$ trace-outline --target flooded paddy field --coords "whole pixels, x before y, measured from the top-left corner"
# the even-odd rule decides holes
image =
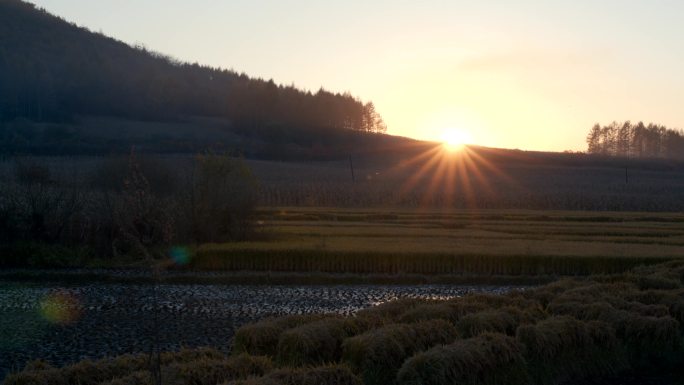
[[[152,338],[157,335],[162,349],[171,350],[183,347],[212,346],[227,351],[235,329],[246,323],[270,316],[290,314],[323,313],[350,314],[359,309],[399,298],[413,297],[424,298],[451,298],[473,292],[501,293],[517,288],[512,286],[482,286],[426,284],[422,285],[305,285],[301,286],[161,284],[156,287],[148,284],[130,284],[88,283],[63,286],[50,282],[0,282],[0,380],[8,371],[21,369],[28,360],[42,359],[59,366],[86,358],[98,358],[109,355],[149,351]]]

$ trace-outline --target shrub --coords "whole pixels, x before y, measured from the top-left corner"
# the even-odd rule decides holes
[[[233,352],[237,354],[242,353],[248,353],[254,355],[265,355],[276,356],[278,343],[280,336],[284,331],[307,323],[316,321],[328,317],[324,315],[293,315],[283,317],[266,319],[256,323],[246,325],[237,330],[234,340]]]
[[[142,154],[136,154],[135,159],[140,171],[148,181],[150,189],[155,196],[166,196],[178,192],[181,187],[177,167],[173,167],[169,162],[165,162],[161,158]],[[112,156],[102,160],[86,178],[87,182],[95,191],[121,193],[124,186],[124,182],[128,177],[130,170],[130,157],[124,156]]]
[[[412,357],[403,364],[397,376],[397,384],[408,385],[428,384],[439,385],[461,384],[466,385],[525,385],[530,383],[527,375],[522,345],[513,338],[498,334],[491,334],[487,333],[473,338],[457,341],[449,345],[436,347]]]
[[[458,335],[456,328],[446,320],[432,320],[408,324],[392,324],[345,340],[342,346],[343,352],[343,359],[351,364],[354,369],[362,375],[365,384],[389,384],[394,383],[397,371],[405,360],[415,353],[425,350],[435,345],[451,343]]]
[[[172,241],[174,229],[174,219],[171,214],[172,210],[168,201],[161,199],[152,192],[147,176],[142,172],[141,167],[132,153],[129,160],[129,171],[124,180],[121,198],[113,207],[113,214],[115,230],[114,245],[113,249],[116,254],[131,255],[146,258],[150,257],[149,251],[155,247],[166,245]]]
[[[218,242],[234,240],[244,240],[251,230],[251,220],[256,202],[256,181],[245,163],[238,159],[223,155],[208,154],[196,156],[190,186],[183,202],[183,211],[187,213],[191,228],[192,235],[191,239],[197,243],[206,242]]]

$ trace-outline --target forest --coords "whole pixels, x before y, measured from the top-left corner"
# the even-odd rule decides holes
[[[322,88],[315,92],[301,90],[292,85],[279,85],[272,80],[256,79],[235,71],[182,62],[139,45],[134,47],[66,21],[28,3],[17,0],[0,0],[0,118],[0,123],[22,118],[37,122],[71,122],[78,116],[105,116],[147,121],[169,121],[195,116],[223,118],[229,120],[233,130],[243,135],[253,133],[268,135],[270,129],[295,128],[309,130],[326,130],[345,129],[368,132],[385,132],[386,127],[372,102],[363,102],[349,93],[333,93]]]
[[[629,120],[621,124],[615,121],[608,125],[602,126],[598,123],[594,125],[587,136],[588,153],[611,156],[638,158],[651,158],[684,159],[684,132],[680,129],[671,129],[664,126],[652,123],[646,125],[642,122],[633,125]]]

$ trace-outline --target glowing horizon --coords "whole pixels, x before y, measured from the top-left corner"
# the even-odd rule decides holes
[[[348,91],[366,101],[372,100],[388,126],[390,134],[442,142],[443,131],[455,127],[469,135],[472,144],[494,147],[557,151],[586,149],[585,136],[593,124],[616,120],[651,121],[675,128],[684,128],[684,116],[678,102],[684,99],[684,79],[678,71],[684,64],[684,48],[679,41],[684,29],[678,18],[684,10],[683,2],[663,0],[655,2],[559,2],[524,0],[513,5],[502,0],[484,3],[432,0],[420,3],[358,0],[322,2],[295,0],[242,2],[133,0],[34,0],[35,4],[65,19],[133,45],[139,44],[185,61],[226,68],[314,91],[321,87],[337,92]]]

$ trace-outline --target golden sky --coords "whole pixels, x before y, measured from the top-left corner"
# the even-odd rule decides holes
[[[393,134],[440,141],[446,131],[455,130],[472,143],[495,147],[561,151],[586,149],[585,135],[595,122],[606,124],[613,120],[651,121],[675,128],[684,128],[684,75],[684,24],[680,19],[684,12],[684,2],[671,0],[635,1],[558,1],[554,0],[486,1],[364,1],[360,0],[330,1],[193,0],[36,0],[36,4],[68,20],[132,44],[140,44],[182,60],[226,68],[316,91],[320,86],[333,91],[348,91],[364,100],[372,100]]]

